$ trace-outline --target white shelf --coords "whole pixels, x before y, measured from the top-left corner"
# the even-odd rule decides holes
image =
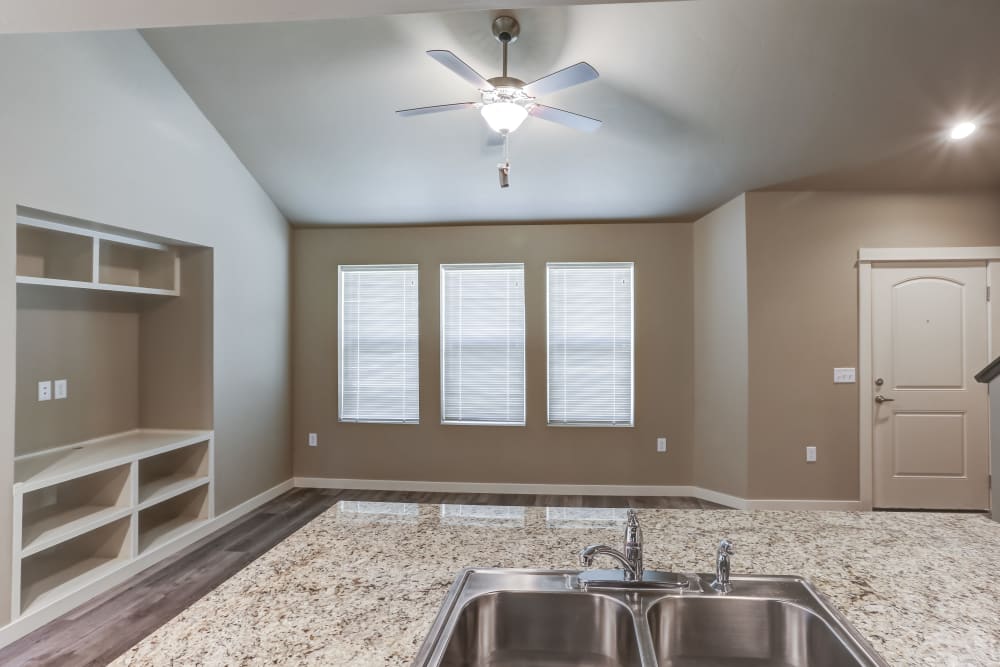
[[[140,429],[15,458],[15,492],[25,493],[119,465],[211,439],[212,431],[158,430],[146,430]]]
[[[82,560],[69,557],[58,559],[49,559],[48,564],[53,573],[23,586],[21,596],[22,604],[21,615],[27,614],[65,596],[83,586],[87,582],[102,577],[121,566],[123,558],[93,556]]]
[[[130,516],[132,510],[128,507],[121,507],[93,505],[87,505],[68,509],[60,508],[45,508],[24,516],[25,526],[22,537],[22,557],[29,556],[124,517]]]
[[[144,554],[168,543],[196,527],[208,519],[188,516],[179,516],[162,523],[140,534],[139,541],[139,553]]]
[[[139,493],[139,503],[141,509],[164,501],[186,492],[204,485],[209,482],[208,476],[192,477],[184,472],[172,475],[154,480],[141,485]]]
[[[31,285],[55,287],[65,287],[98,291],[135,294],[142,295],[178,296],[179,292],[174,289],[163,289],[137,286],[103,283],[88,281],[79,281],[18,275],[15,283],[22,285]]]
[[[15,458],[14,510],[15,528],[13,545],[14,571],[11,611],[14,618],[39,610],[101,580],[110,573],[134,563],[136,559],[175,541],[214,517],[213,433],[209,431],[177,430],[137,430]]]
[[[180,262],[177,248],[157,241],[106,232],[86,226],[19,215],[17,219],[17,284],[144,295],[179,296]]]
[[[20,578],[16,599],[20,606],[19,613],[28,613],[85,585],[107,572],[125,563],[130,556],[133,531],[131,517],[125,516],[117,520],[20,560]]]

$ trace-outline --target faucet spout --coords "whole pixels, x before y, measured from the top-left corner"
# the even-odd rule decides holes
[[[597,556],[607,556],[617,561],[625,571],[625,579],[628,581],[638,581],[641,577],[641,573],[638,572],[635,567],[621,551],[605,545],[592,545],[587,547],[580,552],[580,562],[583,567],[591,567],[594,561]]]
[[[642,580],[644,571],[643,562],[643,547],[642,536],[635,510],[629,510],[627,518],[624,546],[624,552],[605,545],[591,545],[582,550],[579,555],[581,566],[590,568],[597,556],[607,556],[617,561],[624,569],[626,581],[635,582]]]

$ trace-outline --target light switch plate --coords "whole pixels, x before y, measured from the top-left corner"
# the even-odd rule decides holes
[[[817,450],[816,446],[806,446],[806,462],[811,463],[816,462],[817,458]]]
[[[834,368],[834,383],[856,383],[856,373],[855,368]]]
[[[316,433],[308,433],[308,446],[313,447],[317,447],[318,443],[318,437]]]
[[[52,385],[51,381],[40,381],[38,384],[38,401],[49,401],[52,397]]]
[[[68,395],[68,383],[66,379],[62,379],[54,381],[54,398],[57,400],[66,399]]]
[[[658,437],[657,440],[657,452],[662,452],[660,453],[666,452],[667,446],[666,437]]]

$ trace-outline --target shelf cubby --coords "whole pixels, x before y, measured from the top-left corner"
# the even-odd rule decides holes
[[[99,269],[98,282],[107,285],[115,285],[156,290],[175,290],[176,254],[173,250],[147,247],[102,239],[99,248]]]
[[[145,458],[139,461],[139,505],[144,506],[165,500],[192,488],[207,483],[209,475],[208,441]]]
[[[43,606],[102,576],[112,569],[116,568],[130,557],[130,542],[131,518],[126,517],[66,541],[23,559],[21,563],[20,590],[20,612],[24,614]]]
[[[52,230],[23,224],[17,226],[17,248],[16,271],[18,276],[41,281],[56,281],[87,282],[92,280],[94,243],[91,237]]]
[[[209,518],[208,486],[201,486],[139,511],[139,555],[143,554],[170,542],[179,534],[189,531],[193,527]]]
[[[22,556],[29,556],[128,514],[130,510],[131,500],[130,477],[131,469],[130,465],[121,465],[106,470],[70,480],[61,484],[43,488],[23,494]]]

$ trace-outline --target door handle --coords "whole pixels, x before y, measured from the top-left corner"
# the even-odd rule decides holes
[[[877,394],[874,398],[875,402],[880,404],[886,402],[892,402],[896,400],[892,398],[887,398],[880,394]]]

